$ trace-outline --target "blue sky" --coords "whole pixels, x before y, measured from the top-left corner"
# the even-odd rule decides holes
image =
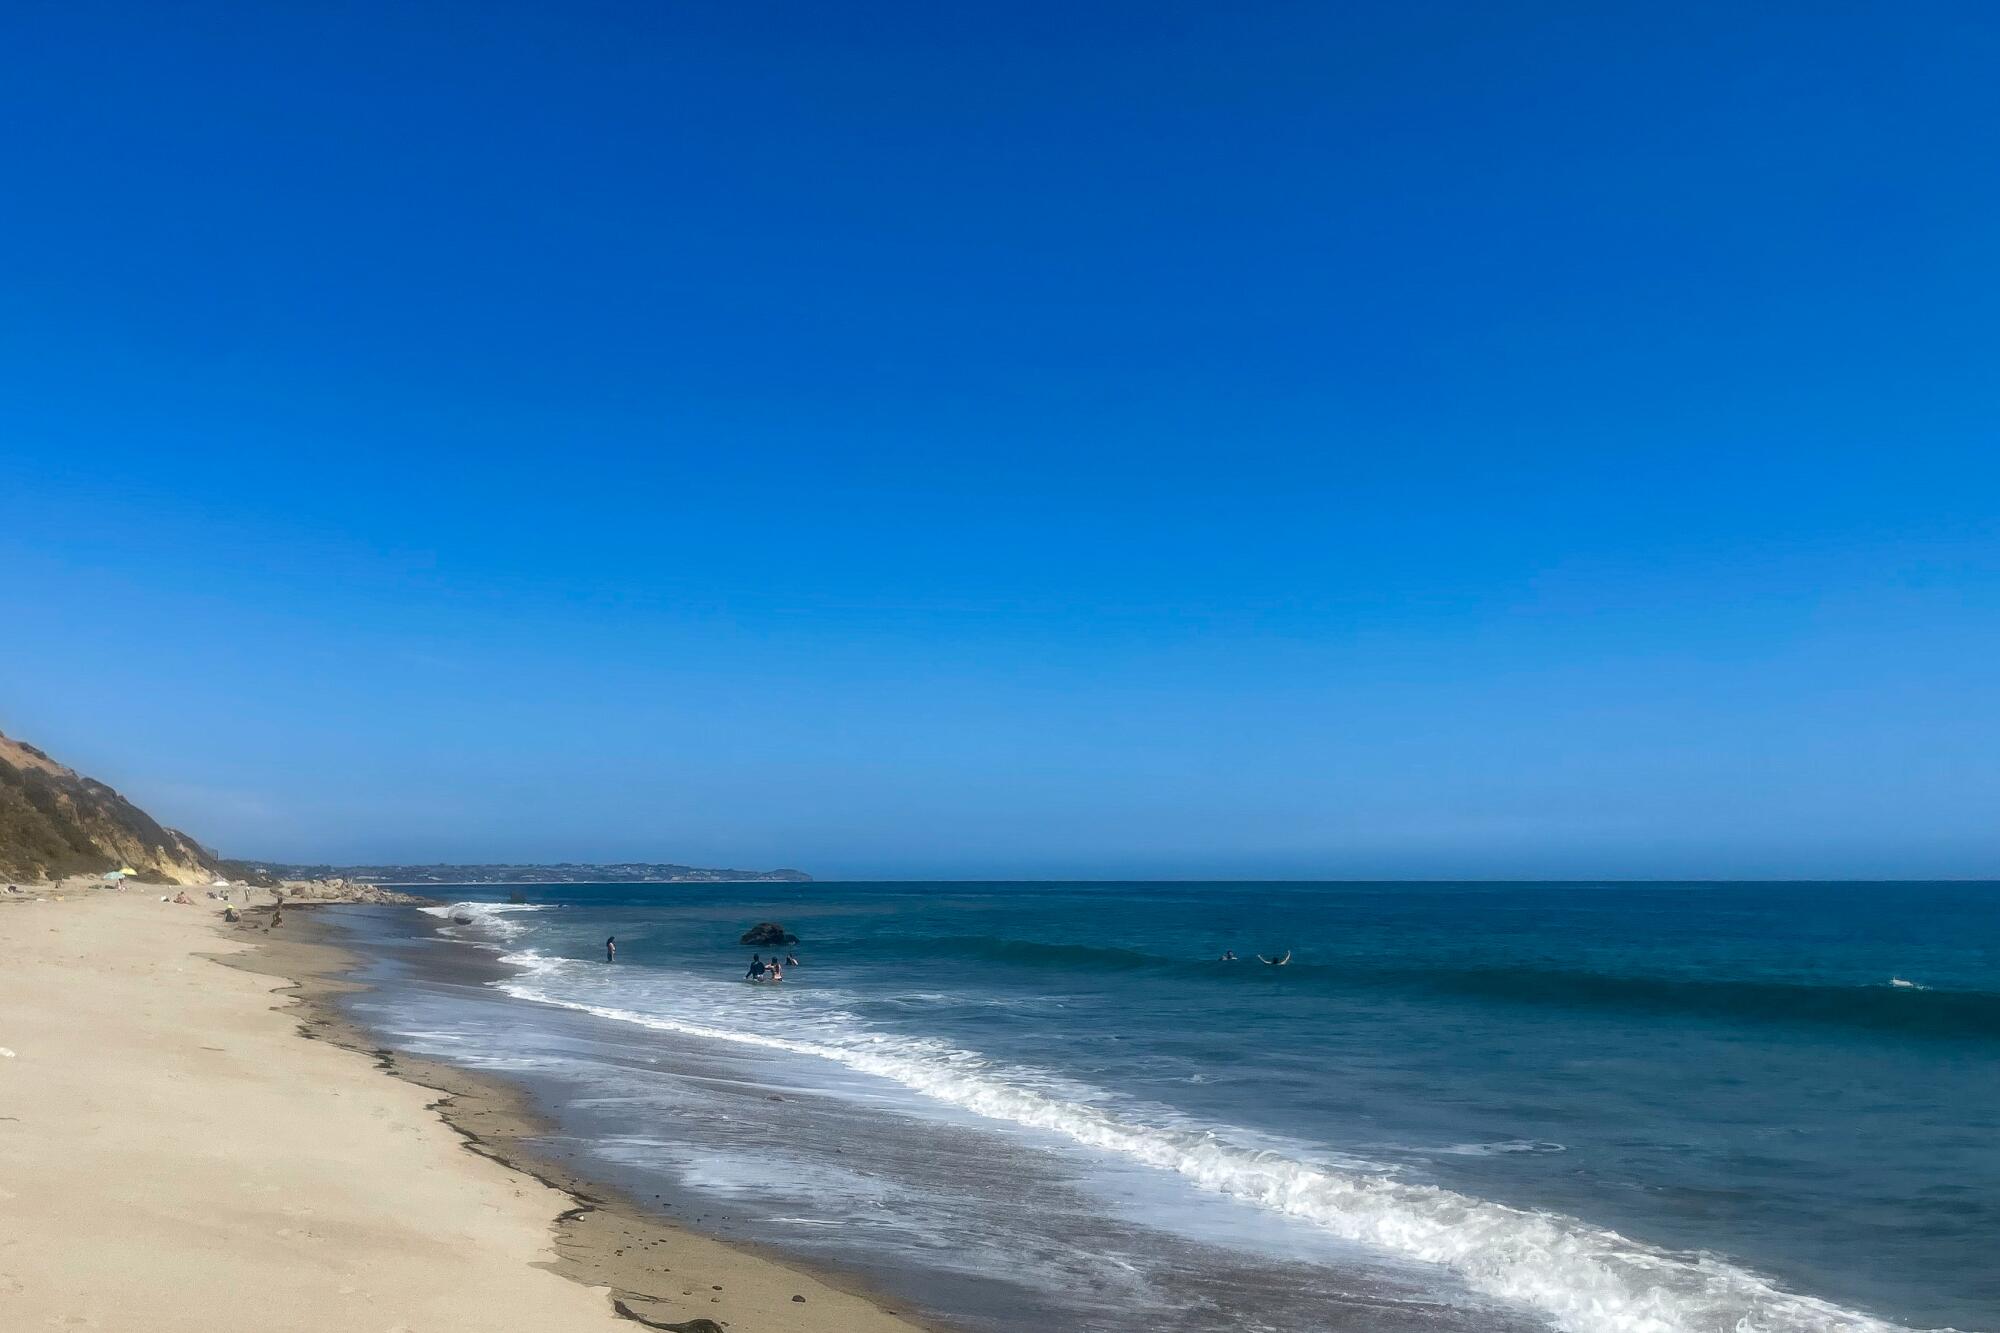
[[[116,6],[13,6],[0,42],[9,206],[0,212],[1,729],[37,742],[232,854],[309,859],[654,859],[803,867],[825,876],[1899,876],[2000,874],[2000,174],[2000,18],[1984,5],[454,5]]]

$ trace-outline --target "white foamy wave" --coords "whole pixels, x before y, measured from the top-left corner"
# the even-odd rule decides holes
[[[454,925],[503,939],[517,938],[528,929],[527,923],[510,920],[513,916],[546,910],[547,904],[529,904],[460,902],[444,906],[431,906],[418,909],[423,913],[446,920]]]
[[[1890,983],[1891,987],[1920,990],[1929,990],[1930,987],[1899,977],[1892,977]]]
[[[656,1030],[825,1059],[989,1119],[1049,1132],[1180,1175],[1207,1190],[1315,1224],[1340,1238],[1453,1270],[1478,1291],[1540,1312],[1569,1333],[1911,1333],[1900,1326],[1815,1298],[1784,1291],[1758,1275],[1714,1255],[1665,1250],[1567,1216],[1517,1208],[1368,1171],[1357,1164],[1313,1163],[1249,1145],[1251,1137],[1232,1129],[1208,1130],[1137,1123],[1129,1111],[1094,1089],[1074,1100],[1069,1086],[1026,1086],[975,1054],[930,1041],[896,1037],[815,1016],[805,1024],[813,1039],[732,1028],[718,993],[701,1006],[709,1022],[634,1010],[608,1001],[625,997],[563,962],[530,952],[509,956],[527,971],[495,985],[510,994]],[[1543,1152],[1553,1144],[1500,1149]]]
[[[525,976],[541,976],[560,970],[565,960],[545,956],[531,948],[526,950],[504,954],[498,961],[520,968]]]

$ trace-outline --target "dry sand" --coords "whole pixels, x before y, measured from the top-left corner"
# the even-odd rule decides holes
[[[884,1333],[916,1327],[864,1299],[761,1256],[647,1219],[613,1202],[565,1192],[503,1164],[506,1141],[529,1123],[504,1094],[434,1070],[400,1069],[431,1088],[383,1075],[393,1061],[305,1035],[340,1036],[326,1017],[298,1008],[287,982],[249,967],[309,977],[332,969],[332,952],[293,942],[258,950],[284,933],[221,926],[216,903],[176,907],[137,887],[0,901],[0,1328],[225,1333],[494,1333],[686,1327],[740,1333]],[[452,1125],[441,1119],[437,1087],[449,1084]]]

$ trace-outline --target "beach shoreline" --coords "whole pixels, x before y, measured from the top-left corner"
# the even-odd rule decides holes
[[[338,903],[287,904],[295,910],[283,929],[301,928],[286,939],[259,929],[257,949],[218,961],[290,983],[278,992],[295,998],[301,1036],[338,1045],[369,1057],[383,1073],[441,1095],[431,1108],[469,1151],[566,1195],[573,1204],[553,1219],[554,1271],[587,1286],[609,1288],[620,1313],[640,1323],[695,1317],[668,1308],[691,1301],[710,1302],[708,1272],[693,1255],[666,1271],[653,1266],[645,1251],[668,1246],[718,1250],[697,1259],[732,1269],[739,1263],[768,1265],[767,1281],[782,1286],[787,1274],[868,1305],[898,1328],[947,1333],[947,1326],[906,1313],[851,1275],[804,1266],[735,1237],[726,1242],[666,1218],[610,1183],[580,1174],[534,1145],[534,1139],[557,1128],[524,1088],[504,1078],[383,1046],[381,1037],[341,1012],[339,998],[368,988],[350,975],[362,961],[348,945],[332,942],[330,928],[313,917]]]
[[[0,1320],[24,1328],[52,1320],[83,1328],[323,1329],[664,1328],[884,1333],[932,1326],[898,1315],[848,1282],[677,1226],[529,1151],[524,1141],[548,1127],[521,1092],[496,1079],[393,1051],[336,1012],[356,956],[329,943],[315,908],[294,904],[275,933],[260,908],[232,927],[207,907],[163,903],[155,893],[33,891],[0,910],[0,946],[11,964],[0,981],[0,1158],[20,1236],[0,1243]]]

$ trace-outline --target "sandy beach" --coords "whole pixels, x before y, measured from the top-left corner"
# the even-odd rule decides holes
[[[664,1329],[860,1333],[916,1327],[863,1298],[766,1258],[652,1220],[565,1182],[538,1179],[505,1163],[505,1140],[524,1125],[527,1112],[461,1075],[396,1065],[393,1056],[350,1048],[331,1020],[300,1004],[294,979],[327,988],[342,959],[335,951],[295,939],[301,913],[289,913],[284,930],[223,926],[215,903],[177,907],[140,888],[11,898],[0,915],[0,1211],[0,1325],[10,1329],[387,1331]]]

